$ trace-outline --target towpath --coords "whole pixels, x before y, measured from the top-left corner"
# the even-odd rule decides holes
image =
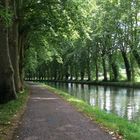
[[[28,102],[26,110],[22,118],[21,123],[18,128],[15,137],[12,139],[17,140],[112,140],[112,136],[107,133],[96,124],[76,110],[73,106],[66,102],[58,96],[52,93],[45,88],[42,87],[36,84],[30,83],[29,86],[31,93],[30,98]]]

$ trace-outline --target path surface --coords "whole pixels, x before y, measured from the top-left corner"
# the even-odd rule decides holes
[[[99,128],[99,126],[91,121],[83,115],[82,114],[78,112],[68,103],[62,100],[61,98],[54,94],[49,92],[46,88],[40,87],[38,85],[30,83],[31,96],[27,105],[27,108],[23,116],[22,122],[17,131],[17,135],[15,136],[14,140],[112,140],[112,137],[103,130]]]

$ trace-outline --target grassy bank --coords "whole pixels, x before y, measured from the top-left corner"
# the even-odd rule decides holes
[[[22,114],[28,98],[28,90],[23,91],[25,92],[19,93],[18,94],[18,99],[16,100],[11,101],[5,104],[0,105],[0,140],[9,140],[12,136],[12,134],[18,122],[18,120]]]
[[[83,101],[76,98],[72,96],[71,96],[67,93],[54,88],[47,85],[43,85],[48,89],[53,92],[59,95],[64,99],[73,105],[78,109],[78,111],[85,113],[88,116],[93,120],[95,121],[105,128],[107,128],[107,130],[111,131],[111,134],[118,135],[118,138],[121,134],[122,135],[124,139],[129,140],[139,140],[140,138],[140,124],[138,123],[136,123],[130,122],[124,119],[113,114],[109,114],[104,111],[102,111],[96,107],[93,107],[89,105]]]

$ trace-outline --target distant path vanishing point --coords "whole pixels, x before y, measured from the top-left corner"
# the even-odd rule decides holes
[[[13,140],[112,140],[112,136],[110,135],[102,129],[97,124],[93,122],[88,118],[83,115],[79,112],[72,106],[68,103],[66,102],[58,96],[50,92],[45,88],[33,83],[29,83],[29,87],[31,92],[31,95],[27,105],[27,107],[15,136],[14,136]]]

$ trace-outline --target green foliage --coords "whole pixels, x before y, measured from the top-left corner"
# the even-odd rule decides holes
[[[0,5],[0,17],[5,25],[8,26],[10,26],[12,23],[12,19],[13,15],[10,9],[6,9]]]
[[[37,62],[38,64],[37,59],[37,51],[36,53],[35,48],[29,48],[28,53],[26,51],[27,54],[26,55],[25,68],[26,71],[32,71],[34,74],[36,67],[37,69]]]
[[[54,73],[49,76],[52,80],[55,77],[59,80],[64,78],[60,77],[68,77],[69,74],[74,79],[78,79],[80,75],[91,80],[110,80],[116,81],[121,80],[121,76],[130,81],[135,79],[135,75],[138,73],[137,70],[140,66],[139,43],[139,24],[140,20],[139,15],[139,8],[140,2],[137,0],[120,1],[114,0],[76,0],[60,1],[54,0],[53,2],[49,1],[33,1],[29,4],[25,2],[25,7],[24,7],[27,11],[24,19],[23,30],[27,29],[29,41],[28,42],[29,47],[35,47],[37,51],[37,61],[39,62],[37,67],[46,67],[46,73]],[[98,79],[98,75],[104,75],[99,77]],[[123,74],[122,71],[126,71]],[[56,74],[57,76],[53,76]]]

